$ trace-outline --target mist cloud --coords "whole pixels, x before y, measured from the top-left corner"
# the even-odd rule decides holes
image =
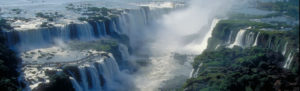
[[[178,10],[171,13],[163,16],[162,18],[158,20],[156,25],[152,31],[146,33],[148,36],[151,35],[150,39],[144,39],[146,40],[150,40],[154,41],[148,44],[149,48],[151,57],[151,65],[145,68],[141,68],[140,72],[137,76],[135,81],[137,86],[143,91],[153,91],[157,90],[167,83],[167,81],[176,77],[186,77],[186,79],[193,68],[187,60],[183,65],[179,63],[172,57],[172,53],[176,52],[184,54],[199,54],[204,50],[195,47],[202,47],[203,40],[205,36],[208,32],[212,23],[213,19],[217,18],[217,17],[226,15],[226,13],[230,8],[234,2],[233,0],[191,0],[188,4],[189,6],[183,9]]]

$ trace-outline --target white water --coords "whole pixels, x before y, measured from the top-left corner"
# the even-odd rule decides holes
[[[98,27],[96,31],[100,32],[100,34],[96,35],[91,25],[89,24],[75,25],[76,33],[68,26],[54,29],[52,30],[45,30],[39,29],[30,31],[18,32],[16,37],[13,34],[7,33],[8,37],[10,37],[10,44],[16,46],[20,49],[29,49],[50,45],[54,42],[55,38],[64,42],[75,39],[75,40],[86,41],[92,40],[98,38],[97,36],[105,36],[103,37],[109,36],[108,32],[115,32],[119,34],[127,34],[130,38],[130,42],[133,48],[142,45],[138,42],[145,41],[150,41],[145,39],[150,36],[154,38],[154,43],[150,44],[150,54],[149,52],[151,62],[150,66],[143,68],[134,76],[135,84],[141,91],[150,91],[157,90],[163,86],[167,80],[168,81],[178,76],[182,77],[186,79],[192,69],[190,63],[193,59],[181,60],[176,61],[185,61],[183,65],[174,61],[172,52],[182,52],[188,54],[200,54],[207,48],[207,41],[210,37],[213,29],[218,22],[218,20],[212,20],[217,16],[215,15],[223,14],[230,5],[223,1],[216,0],[210,1],[200,1],[194,0],[189,8],[171,14],[165,15],[158,25],[158,28],[152,31],[146,31],[140,32],[143,27],[150,23],[150,20],[159,19],[157,18],[166,13],[170,10],[157,10],[157,12],[149,12],[143,9],[134,11],[125,12],[126,14],[121,15],[118,22],[115,21],[111,22],[109,27],[105,27],[105,23],[97,23],[96,27]],[[80,79],[76,79],[75,77],[71,77],[70,79],[76,91],[99,91],[100,89],[118,91],[124,89],[119,86],[125,86],[130,85],[123,81],[131,79],[125,77],[119,69],[119,67],[114,58],[112,57],[106,60],[99,59],[97,63],[99,65],[94,65],[93,63],[83,64],[79,67]],[[104,87],[99,86],[101,81],[97,76],[102,75],[106,82]],[[182,39],[195,34],[198,35],[191,41],[186,41]],[[122,55],[123,58],[126,58],[127,54],[123,49],[127,49],[121,47]],[[90,77],[92,84],[88,83]],[[158,34],[151,35],[154,31]],[[14,38],[18,38],[21,40],[14,40]],[[119,83],[121,78],[123,82]],[[219,10],[224,9],[226,10]],[[221,12],[214,12],[219,11]]]
[[[62,27],[53,28],[47,29],[38,29],[23,31],[5,32],[5,35],[8,40],[9,40],[8,43],[9,45],[15,47],[19,50],[21,51],[33,49],[50,46],[54,44],[55,44],[56,40],[66,41],[73,40],[87,41],[92,40],[97,38],[92,27],[90,24],[78,24],[74,25],[66,25]],[[95,30],[101,32],[106,30]],[[103,24],[98,23],[101,25],[97,25],[103,27]],[[102,36],[103,38],[103,35],[99,34],[98,36]]]
[[[293,56],[294,57],[292,53],[289,53],[289,54],[284,64],[284,68],[289,69],[291,64],[293,60]]]
[[[203,40],[202,39],[201,43],[196,43],[198,42],[194,41],[190,44],[186,45],[185,48],[186,49],[190,52],[193,53],[200,54],[207,48],[208,44],[209,37],[210,39],[212,35],[212,33],[215,27],[220,20],[221,19],[215,19],[213,20],[208,32],[205,36]]]
[[[201,62],[197,69],[193,74],[192,77],[197,77],[201,66],[204,64],[202,63]]]
[[[119,50],[121,53],[121,54],[123,61],[128,60],[130,55],[128,49],[128,47],[126,45],[122,44],[119,45]]]
[[[73,89],[74,87],[75,91],[83,91],[78,82],[72,77],[68,78],[70,79],[72,84],[73,84]]]
[[[64,42],[68,42],[72,40],[87,41],[89,41],[101,38],[110,36],[114,37],[112,33],[119,34],[125,34],[129,36],[136,36],[134,37],[141,35],[141,32],[142,28],[147,26],[151,22],[172,10],[171,8],[163,9],[165,8],[139,8],[137,9],[132,9],[128,11],[124,11],[119,17],[115,19],[111,19],[108,23],[102,22],[95,22],[94,26],[91,24],[86,22],[77,24],[67,24],[53,28],[45,28],[28,30],[18,31],[12,31],[4,32],[4,35],[8,41],[9,46],[14,47],[19,51],[25,51],[33,49],[40,48],[48,47],[54,45],[55,45],[56,40],[59,40]],[[134,41],[141,41],[136,38],[132,38],[129,40]]]
[[[150,55],[150,63],[147,67],[143,67],[136,73],[135,82],[140,91],[155,91],[166,88],[179,88],[171,86],[178,86],[179,83],[182,87],[183,82],[173,83],[171,81],[177,81],[186,80],[190,75],[193,68],[190,63],[194,60],[192,59],[188,60],[178,60],[174,59],[173,54],[174,53],[197,55],[201,54],[207,47],[207,41],[211,34],[213,29],[218,22],[218,20],[214,20],[215,16],[224,14],[230,5],[230,1],[216,0],[191,0],[190,6],[185,9],[180,10],[172,12],[166,15],[161,19],[158,20],[157,26],[153,29],[149,30],[150,32],[146,32],[146,38],[144,41],[150,40],[146,46],[149,51],[148,55]],[[145,38],[140,36],[137,38]],[[219,10],[221,12],[215,12]],[[149,35],[151,35],[149,39],[148,38]]]
[[[194,73],[195,69],[191,69],[193,70],[190,72],[189,78],[192,78]]]
[[[221,45],[222,44],[218,44],[215,49],[215,50],[219,48]]]
[[[134,41],[137,39],[132,37],[133,36],[140,35],[142,27],[149,25],[153,20],[169,12],[172,9],[158,9],[152,8],[151,10],[143,8],[139,8],[141,9],[136,9],[127,11],[121,15],[115,20],[110,21],[107,28],[106,23],[102,22],[96,22],[96,26],[92,26],[92,24],[87,23],[72,25],[66,25],[62,27],[58,27],[51,29],[38,29],[21,31],[7,32],[6,31],[5,35],[9,40],[9,44],[16,47],[21,51],[25,51],[29,50],[38,51],[40,49],[50,53],[57,53],[55,48],[54,47],[54,51],[48,50],[51,46],[64,44],[72,40],[85,41],[89,41],[104,37],[115,37],[110,33],[114,32],[118,34],[125,34],[131,38],[130,41]],[[73,76],[69,78],[72,84],[73,84],[73,88],[77,91],[95,91],[108,90],[119,91],[123,89],[129,90],[133,90],[135,89],[134,85],[131,81],[133,77],[129,77],[127,73],[121,72],[117,62],[111,54],[110,59],[102,60],[104,59],[98,59],[97,62],[98,65],[94,65],[97,63],[75,64],[81,66],[78,68],[80,75],[80,79]],[[130,54],[129,54],[127,46],[120,44],[119,47],[123,61],[128,61]],[[79,55],[87,55],[81,53],[77,53],[78,55],[72,55],[69,51],[62,50],[63,54],[64,53],[70,54],[76,58],[81,58]],[[105,80],[105,84],[104,87],[100,86],[100,80],[98,76],[102,75]],[[29,84],[32,89],[38,86],[41,83],[39,82],[33,85]],[[52,58],[52,59],[58,62],[63,59],[56,60],[56,57]],[[27,51],[29,52],[25,55],[31,55],[31,51]],[[40,59],[35,62],[39,63]],[[88,83],[91,79],[92,83]],[[48,62],[49,60],[44,59]],[[57,54],[62,54],[60,52]],[[62,55],[64,57],[66,55]],[[72,60],[78,60],[74,59]]]
[[[252,47],[257,46],[258,38],[259,38],[260,32],[258,32],[257,37],[256,35],[255,41],[253,45],[254,46]]]
[[[245,41],[244,44],[245,47],[250,47],[254,44],[255,40],[255,33],[254,32],[250,32],[245,35],[246,36],[244,40]]]
[[[230,33],[229,37],[227,41],[227,44],[231,44],[232,35],[232,31],[230,31]]]
[[[285,56],[286,54],[288,42],[286,42],[284,46],[284,48],[282,52],[282,55]]]
[[[243,41],[246,30],[244,29],[242,29],[237,33],[234,43],[228,46],[229,48],[233,48],[235,46],[239,46],[243,47]]]
[[[116,85],[125,85],[121,82],[118,82],[116,81],[120,79],[119,75],[120,77],[122,73],[120,71],[117,63],[111,54],[110,53],[109,58],[105,58],[96,59],[94,59],[99,61],[89,63],[81,64],[78,68],[80,75],[80,79],[73,79],[76,77],[70,77],[70,79],[73,85],[73,88],[77,91],[92,91],[113,90],[122,89],[120,88],[111,88],[114,87]],[[102,81],[104,80],[105,84],[101,84],[101,80]],[[100,79],[99,75],[100,76],[103,76],[104,79]],[[73,75],[72,70],[70,70],[68,71],[72,73]],[[91,84],[89,84],[89,81],[91,81]]]
[[[219,19],[214,19],[210,25],[208,32],[203,35],[206,35],[202,37],[202,41],[201,42],[197,41],[193,41],[190,43],[179,48],[175,50],[172,49],[171,50],[160,49],[159,47],[160,50],[155,49],[152,49],[153,53],[157,53],[161,55],[157,56],[150,57],[151,62],[150,66],[143,69],[141,70],[144,72],[139,73],[138,78],[137,76],[136,82],[137,87],[141,89],[141,91],[154,91],[160,89],[158,88],[163,88],[164,85],[167,85],[163,82],[167,82],[170,80],[180,80],[178,79],[172,79],[178,76],[182,77],[182,79],[187,79],[192,73],[191,72],[193,69],[190,63],[194,60],[193,59],[187,60],[177,60],[178,61],[185,61],[183,65],[180,64],[176,62],[177,61],[173,58],[172,51],[170,50],[181,53],[194,54],[200,54],[207,48],[207,44],[208,40],[211,36],[213,30],[216,25],[219,21]],[[161,43],[160,41],[157,43]],[[157,44],[154,45],[157,46]],[[170,46],[165,46],[168,47],[169,47]],[[164,48],[166,47],[161,47]]]

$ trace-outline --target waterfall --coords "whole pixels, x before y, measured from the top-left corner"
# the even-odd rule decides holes
[[[193,75],[190,77],[197,77],[201,66],[204,64],[202,63],[200,63],[200,64],[196,70],[197,71],[194,71]]]
[[[109,36],[114,37],[118,37],[118,35],[123,34],[130,36],[138,35],[139,31],[151,22],[172,10],[173,9],[158,9],[154,8],[152,9],[144,7],[141,8],[128,10],[124,10],[124,12],[117,17],[106,21],[98,21],[84,22],[76,24],[67,24],[63,26],[58,26],[50,28],[43,28],[27,30],[17,30],[7,31],[3,33],[7,40],[8,45],[13,47],[19,51],[24,51],[39,48],[48,47],[55,44],[56,40],[62,40],[63,42],[67,42],[71,40],[88,41],[97,39],[103,37]]]
[[[232,32],[231,30],[230,33],[229,37],[227,41],[227,44],[231,44]]]
[[[218,44],[215,49],[215,50],[219,48],[221,45],[222,44]]]
[[[116,17],[110,19],[106,21],[94,21],[84,22],[73,24],[68,24],[61,26],[57,26],[49,28],[44,28],[25,30],[16,30],[6,31],[2,33],[6,37],[8,45],[13,47],[19,52],[25,52],[29,50],[38,49],[47,49],[47,47],[52,47],[60,44],[67,43],[71,41],[90,41],[97,40],[101,38],[107,37],[115,39],[123,38],[123,35],[130,38],[129,42],[134,41],[138,38],[135,36],[141,36],[141,30],[156,20],[163,15],[167,13],[172,9],[141,8],[137,9],[124,10],[124,12]],[[59,67],[51,67],[54,69],[63,70],[70,77],[68,77],[75,91],[100,91],[104,90],[113,91],[119,91],[123,89],[132,89],[134,88],[128,77],[126,78],[128,74],[123,72],[124,71],[128,72],[128,69],[134,69],[129,67],[134,64],[125,65],[128,66],[126,69],[121,68],[123,71],[120,71],[119,64],[123,64],[117,62],[110,53],[106,59],[103,55],[98,57],[104,57],[95,60],[94,58],[86,60],[84,58],[84,62],[75,64],[71,64],[77,70],[71,69],[67,71]],[[119,62],[127,62],[131,54],[128,52],[127,41],[125,41],[126,45],[122,44],[124,41],[121,41],[122,43],[118,43],[120,48],[116,49],[122,53],[120,57],[124,60]],[[32,80],[39,83],[34,84],[34,88],[29,88],[29,90],[38,87],[39,84],[45,82]],[[67,62],[59,62],[59,59],[57,63],[63,64],[65,66],[70,64]],[[26,77],[37,78],[30,76],[23,76]],[[37,71],[45,71],[43,70],[37,69]],[[30,80],[26,80],[24,81],[33,82]],[[25,65],[31,65],[30,63]],[[124,65],[120,65],[122,68]],[[25,72],[28,69],[24,69]],[[34,72],[28,72],[29,74]],[[88,42],[82,42],[85,43],[90,43]]]
[[[83,91],[78,82],[72,77],[68,78],[70,79],[72,84],[73,84],[73,89],[74,87],[75,91]]]
[[[210,30],[209,31],[205,36],[201,44],[202,49],[200,53],[201,54],[207,47],[208,46],[208,42],[209,38],[211,38],[213,31],[216,26],[220,20],[221,19],[214,19],[210,27]]]
[[[26,50],[44,47],[50,46],[54,44],[55,44],[56,40],[60,40],[64,41],[75,40],[86,41],[95,39],[98,36],[103,36],[101,35],[95,35],[95,32],[91,24],[87,23],[83,24],[74,24],[66,25],[61,27],[49,28],[45,28],[28,30],[18,31],[14,30],[14,31],[5,32],[6,37],[8,42],[8,45],[15,47],[18,49],[22,50]],[[100,27],[102,25],[98,25],[99,24],[98,22],[96,27]]]
[[[257,37],[256,35],[255,41],[253,45],[254,46],[252,47],[257,46],[258,38],[259,38],[260,32],[258,32]]]
[[[133,10],[125,11],[125,13],[120,15],[118,19],[119,23],[118,23],[120,27],[122,30],[122,34],[123,34],[127,35],[130,39],[130,46],[134,48],[138,46],[140,46],[140,44],[136,44],[137,41],[145,41],[136,37],[141,37],[141,35],[146,35],[142,33],[146,32],[144,31],[142,32],[141,30],[145,30],[145,27],[149,26],[155,22],[157,21],[154,21],[158,19],[163,16],[162,15],[166,14],[172,10],[173,9],[155,8],[149,8],[143,7],[137,10]]]
[[[294,57],[292,53],[289,53],[289,54],[284,64],[284,68],[289,69],[292,62],[293,58]]]
[[[287,48],[288,42],[286,42],[284,46],[284,48],[282,52],[282,55],[285,56]]]
[[[119,50],[121,53],[122,58],[123,60],[127,60],[128,59],[130,55],[128,51],[128,47],[123,44],[120,44],[119,46]]]
[[[119,68],[117,63],[111,54],[110,53],[108,58],[104,57],[97,59],[99,61],[94,62],[90,62],[82,64],[78,67],[79,73],[80,78],[74,79],[77,78],[73,75],[71,75],[77,73],[72,70],[67,71],[70,72],[71,76],[70,79],[74,89],[77,91],[101,91],[107,89],[109,89],[107,84],[112,84],[117,83],[119,82],[115,82],[116,78],[117,80],[120,73]]]
[[[251,32],[247,33],[246,34],[244,45],[246,47],[251,47],[253,44],[255,40],[254,41],[254,37],[255,33]]]
[[[210,37],[211,37],[214,30],[214,29],[220,20],[221,19],[215,19],[213,20],[208,32],[205,36],[200,45],[196,45],[200,48],[196,50],[198,50],[201,52],[197,52],[201,54],[205,49],[206,51],[206,49],[208,45],[208,41]],[[192,71],[189,76],[190,78],[195,77],[197,76],[198,70],[199,72],[201,65],[202,67],[202,62],[195,71],[195,69],[192,69]],[[220,44],[216,46],[216,50],[220,45]]]
[[[206,49],[208,45],[208,41],[209,39],[212,35],[214,29],[220,20],[221,19],[214,19],[210,27],[210,29],[208,33],[207,33],[205,37],[201,43],[202,44],[198,47],[202,48],[197,50],[200,50],[200,54]],[[192,69],[192,70],[189,77],[192,78],[192,77],[196,77],[199,70],[202,65],[202,62],[197,69],[196,68],[196,72],[195,69]],[[221,45],[217,45],[216,50],[219,46]]]
[[[189,78],[192,78],[194,73],[195,69],[192,69],[192,70],[189,75]]]
[[[218,23],[220,20],[221,19],[213,19],[213,21],[212,21],[208,31],[207,34],[206,32],[204,37],[199,43],[198,41],[194,41],[189,44],[187,44],[183,49],[182,47],[183,52],[188,52],[194,54],[200,54],[207,49],[208,43],[209,38],[211,38],[213,31],[215,27]]]
[[[232,44],[227,47],[232,48],[235,46],[243,46],[243,43],[244,35],[246,31],[245,29],[241,29],[237,34],[236,38],[233,44]]]

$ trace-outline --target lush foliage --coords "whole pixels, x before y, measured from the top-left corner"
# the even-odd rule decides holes
[[[297,19],[299,19],[299,0],[290,0],[287,2],[263,2],[265,3],[260,2],[258,6],[259,6],[260,9],[268,10],[273,11],[277,11],[281,14],[283,15],[287,15]]]
[[[239,20],[231,19],[229,20],[221,20],[214,29],[213,33],[212,34],[213,37],[210,38],[208,42],[209,42],[208,50],[214,50],[218,44],[226,44],[227,41],[231,33],[232,33],[231,37],[234,38],[240,29],[244,29],[248,27],[252,27],[252,30],[258,30],[262,28],[270,28],[275,29],[280,27],[269,24],[257,22],[254,22],[246,20]],[[271,30],[270,32],[272,32]]]
[[[236,37],[237,33],[240,29],[252,26],[252,29],[248,29],[248,30],[245,34],[245,36],[249,34],[251,32],[255,34],[261,33],[260,34],[258,38],[257,45],[258,46],[264,48],[272,49],[273,50],[277,52],[282,52],[285,48],[285,44],[288,43],[286,47],[286,51],[290,53],[292,52],[294,56],[294,60],[292,64],[291,65],[291,69],[293,73],[297,72],[299,69],[299,63],[297,63],[297,59],[298,57],[297,55],[298,51],[294,49],[300,48],[299,47],[299,26],[293,26],[291,30],[286,31],[280,30],[275,30],[279,27],[268,24],[262,23],[252,22],[245,20],[223,20],[218,23],[218,24],[214,30],[212,35],[214,35],[209,39],[209,43],[208,50],[210,51],[214,51],[216,47],[220,44],[226,45],[229,39],[229,37],[234,38]],[[273,30],[263,30],[260,28],[269,28]],[[287,58],[288,54],[287,52],[287,55],[283,55]]]
[[[286,71],[282,68],[281,64],[285,58],[281,54],[271,51],[273,50],[258,48],[253,48],[243,49],[238,47],[234,47],[236,48],[230,49],[222,48],[217,51],[213,52],[205,52],[201,55],[197,56],[193,65],[194,68],[197,69],[199,64],[202,63],[204,64],[199,68],[200,70],[197,78],[192,78],[188,80],[184,87],[188,91],[254,91],[252,90],[259,91],[272,91],[276,89],[286,89],[290,90],[297,86],[296,84],[289,84],[296,82],[295,77],[296,79],[297,75],[291,74]],[[283,84],[274,84],[280,82]]]
[[[110,52],[115,48],[118,48],[118,45],[116,40],[108,39],[103,39],[101,40],[93,41],[88,43],[84,42],[80,43],[81,42],[77,43],[72,43],[70,44],[72,49],[77,50],[82,50],[91,49],[99,51],[103,51]]]

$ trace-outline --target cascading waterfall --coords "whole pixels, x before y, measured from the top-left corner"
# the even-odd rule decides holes
[[[215,49],[215,50],[219,48],[219,47],[222,45],[218,44]]]
[[[119,50],[121,53],[122,59],[125,60],[129,59],[130,53],[129,55],[128,47],[127,46],[123,44],[119,44]]]
[[[286,54],[288,42],[286,42],[284,46],[284,48],[282,52],[282,55],[285,56]]]
[[[293,53],[289,53],[289,54],[284,64],[284,68],[289,69],[291,64],[294,57]]]
[[[76,80],[75,78],[71,77],[68,78],[70,79],[72,84],[73,84],[73,89],[74,87],[75,91],[83,91],[79,84]]]
[[[246,30],[245,29],[241,29],[237,34],[237,35],[233,44],[231,44],[227,47],[232,48],[235,46],[243,46],[243,42],[244,36],[246,32]]]
[[[232,35],[232,31],[230,31],[229,37],[227,41],[227,44],[231,44]]]
[[[210,39],[212,36],[213,31],[216,26],[220,20],[221,19],[213,19],[213,21],[211,23],[208,31],[205,35],[203,39],[200,43],[198,41],[194,41],[191,43],[187,45],[183,48],[182,47],[184,53],[186,51],[192,53],[200,54],[206,49],[207,49],[209,37]]]
[[[107,37],[118,39],[118,38],[122,38],[121,35],[125,35],[130,38],[130,41],[135,41],[136,38],[132,38],[140,34],[141,29],[146,26],[150,25],[156,18],[160,17],[165,14],[172,10],[172,8],[165,9],[159,8],[150,8],[142,7],[144,8],[136,9],[126,10],[120,15],[107,21],[93,21],[85,22],[77,24],[68,24],[60,27],[44,28],[28,30],[19,30],[7,31],[3,33],[7,40],[8,46],[13,46],[16,50],[21,52],[34,49],[38,49],[46,47],[56,46],[57,42],[62,42],[66,43],[73,40],[80,41],[87,41],[96,40],[100,38]],[[87,60],[87,63],[81,64],[75,64],[75,68],[77,66],[78,72],[69,69],[66,73],[70,75],[69,79],[73,86],[76,91],[93,91],[110,90],[117,91],[124,88],[115,86],[124,86],[127,90],[127,88],[131,89],[134,87],[126,83],[129,78],[124,78],[128,74],[123,74],[120,70],[119,65],[111,54],[110,57],[105,59],[100,58],[94,62]],[[119,51],[121,54],[121,59],[124,61],[128,61],[130,54],[128,50],[127,43],[121,44],[126,41],[120,41],[119,47]],[[121,64],[120,67],[124,67]],[[121,61],[118,60],[118,62],[123,62]]]
[[[201,46],[197,45],[201,48],[197,49],[198,50],[200,51],[200,54],[207,48],[208,44],[209,37],[210,39],[212,36],[213,31],[217,24],[219,23],[220,19],[214,19],[212,22],[212,23],[208,32],[203,40],[200,45]],[[202,62],[195,71],[194,67],[191,72],[189,77],[192,78],[192,77],[196,77],[198,72],[199,72],[201,65],[202,67]],[[215,48],[217,49],[220,45],[219,45]]]
[[[143,8],[129,10],[125,11],[122,14],[115,18],[111,18],[110,20],[106,21],[101,21],[85,22],[78,24],[68,24],[60,27],[44,28],[35,29],[29,30],[19,30],[7,31],[3,33],[7,40],[7,45],[11,46],[20,51],[24,51],[38,48],[47,47],[53,45],[57,40],[61,40],[62,41],[67,42],[71,40],[88,41],[97,39],[98,38],[109,36],[116,37],[121,34],[124,34],[128,36],[131,36],[138,33],[140,30],[151,22],[158,17],[162,16],[164,14],[168,13],[168,12],[173,9],[152,9],[145,7],[141,7]]]
[[[206,48],[207,50],[208,42],[209,38],[211,38],[213,31],[220,20],[221,19],[215,19],[211,22],[213,23],[211,24],[209,32],[207,33],[202,42],[200,48],[201,46],[200,53],[201,55],[202,53]]]
[[[192,78],[194,73],[195,69],[192,69],[192,70],[189,75],[189,78]]]
[[[258,41],[259,37],[261,34],[260,32],[257,33],[255,39],[254,37],[254,33],[252,32],[246,33],[248,32],[244,29],[241,29],[237,34],[234,42],[227,47],[232,48],[235,46],[248,47],[254,47],[258,45]],[[289,69],[294,57],[293,51],[288,53],[286,52],[289,51],[287,47],[288,46],[288,42],[287,42],[283,45],[279,42],[281,41],[276,41],[269,36],[268,38],[267,36],[266,47],[275,50],[273,51],[282,52],[281,53],[284,57],[285,55],[285,59],[286,59],[284,63],[283,68]],[[226,44],[230,43],[231,36],[232,36],[230,31],[229,41],[228,39],[226,42]],[[281,50],[281,51],[279,50],[280,46],[283,46]],[[273,42],[277,42],[278,43],[273,43]],[[219,46],[218,44],[217,46]],[[274,44],[276,45],[273,45]]]
[[[244,42],[245,40],[244,45],[246,47],[250,47],[254,44],[255,40],[254,41],[255,37],[254,38],[255,33],[253,32],[249,32],[248,34],[247,32]]]
[[[4,34],[8,40],[8,43],[10,46],[17,47],[17,49],[27,50],[37,48],[49,46],[53,44],[55,44],[56,40],[60,40],[64,41],[75,40],[85,41],[92,40],[98,37],[95,36],[104,36],[102,35],[95,35],[95,31],[101,31],[100,28],[96,28],[99,30],[94,30],[92,26],[88,23],[83,23],[85,24],[74,24],[66,25],[62,27],[49,28],[45,28],[22,31],[14,31],[4,32]],[[96,27],[103,27],[103,24],[99,23],[98,22]]]
[[[198,50],[200,51],[200,54],[206,49],[208,45],[208,41],[211,36],[212,38],[212,34],[214,29],[220,20],[221,19],[214,19],[212,22],[212,23],[208,32],[201,43],[200,47],[199,45],[197,45],[201,48],[197,49]],[[194,69],[192,69],[192,70],[189,77],[192,78],[192,77],[196,77],[198,72],[199,72],[201,65],[202,67],[202,62],[197,68],[196,70]],[[219,46],[221,45],[217,45],[216,50]]]
[[[162,15],[166,14],[172,10],[172,8],[166,8],[168,9],[162,8],[151,8],[143,7],[139,10],[134,10],[126,11],[125,14],[120,15],[118,19],[119,23],[120,29],[122,29],[122,34],[123,34],[127,35],[130,39],[130,46],[134,48],[138,48],[139,44],[136,44],[136,42],[141,41],[145,41],[138,38],[136,37],[141,37],[141,35],[142,35],[146,35],[141,33],[145,33],[145,31],[141,32],[141,30],[145,30],[145,27],[149,26],[159,18],[163,16]],[[144,37],[146,36],[142,36]]]
[[[156,10],[152,10],[149,8],[144,7],[137,10],[129,10],[120,15],[116,18],[114,18],[108,21],[96,22],[91,22],[79,24],[71,24],[60,27],[40,29],[36,29],[28,31],[13,31],[4,33],[8,39],[8,44],[17,47],[17,49],[27,50],[40,47],[47,46],[55,44],[56,40],[60,40],[66,42],[71,40],[88,41],[103,37],[109,36],[114,37],[119,37],[116,35],[124,34],[130,37],[130,42],[138,40],[135,36],[145,35],[139,32],[145,25],[151,24],[151,20],[153,20],[169,11],[169,9]],[[118,82],[120,71],[119,66],[115,59],[111,56],[106,59],[99,59],[98,61],[89,63],[79,64],[78,71],[79,75],[71,70],[69,70],[70,77],[69,78],[73,86],[76,91],[94,91],[109,90],[114,89],[107,86],[118,86],[119,83]],[[205,34],[205,38],[201,41],[201,45],[192,43],[189,47],[193,49],[197,47],[196,52],[202,52],[206,49],[208,40],[211,36],[214,27],[215,27],[219,20],[214,20],[207,34]],[[129,55],[127,46],[120,44],[119,49],[122,55],[122,59],[128,59]],[[238,36],[233,45],[242,45],[243,36],[246,30],[240,30]],[[163,64],[159,64],[160,62],[163,63],[166,58],[162,57],[163,58],[152,58],[158,62],[159,67],[170,65],[169,63]],[[197,69],[192,72],[194,77],[196,76],[202,65],[202,62]],[[176,65],[175,69],[171,69],[170,73],[175,71],[176,67],[181,68]],[[155,68],[158,69],[163,73],[166,71],[162,71],[160,68]],[[162,70],[170,70],[169,68]],[[167,58],[168,60],[169,56],[168,54]],[[155,73],[150,75],[156,75]],[[117,85],[110,85],[112,84],[117,84]]]
[[[272,48],[272,44],[271,46],[272,42],[272,38],[270,37],[269,37],[267,42],[268,46],[266,47],[271,48]]]
[[[197,77],[201,66],[203,65],[203,63],[199,63],[201,64],[197,67],[196,71],[193,69],[191,73],[192,73],[190,76],[190,78]]]
[[[253,45],[254,46],[252,47],[257,46],[258,38],[259,38],[260,32],[258,32],[257,37],[256,35],[255,41]]]
[[[77,77],[73,74],[77,73],[72,71],[73,70],[68,70],[69,74],[71,74],[70,80],[71,80],[73,87],[76,91],[100,91],[109,89],[107,84],[112,84],[119,83],[114,80],[118,80],[118,77],[120,73],[120,71],[117,63],[111,54],[110,53],[108,58],[103,58],[97,59],[98,61],[90,63],[86,63],[81,65],[78,67],[79,73],[79,77]]]

